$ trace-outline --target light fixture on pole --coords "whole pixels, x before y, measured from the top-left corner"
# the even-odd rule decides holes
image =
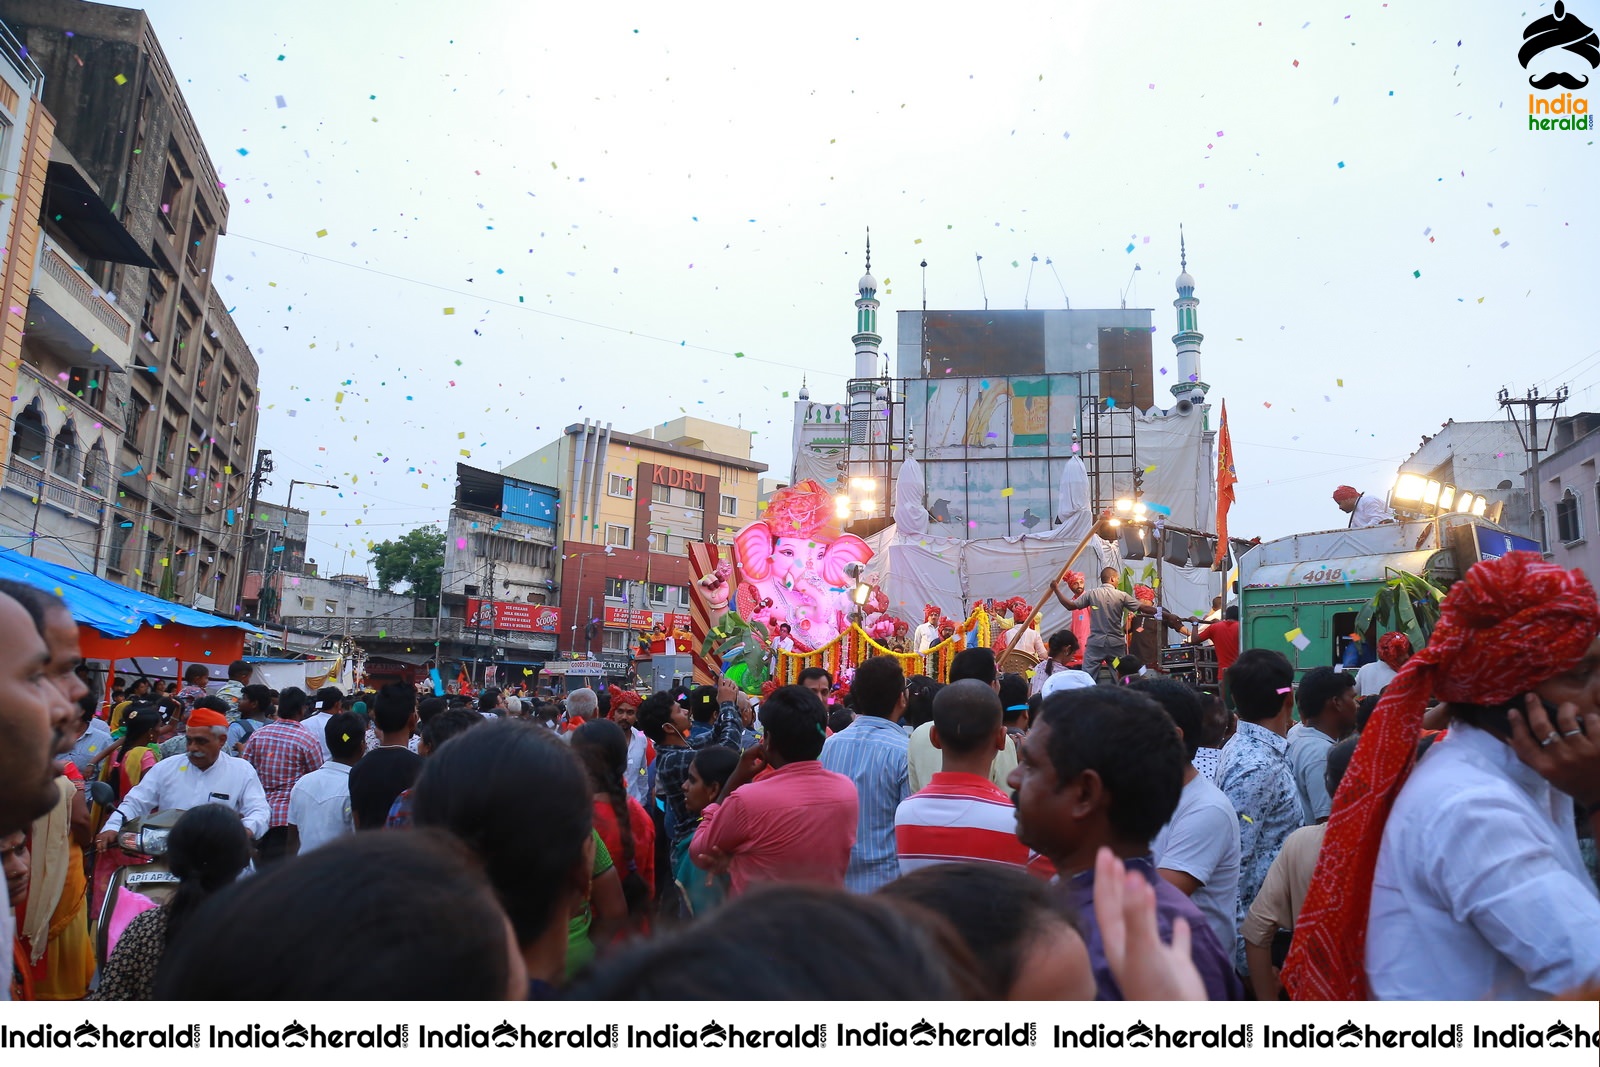
[[[863,580],[865,565],[858,561],[853,561],[845,565],[844,572],[853,584],[850,594],[854,609],[851,615],[852,622],[858,626],[862,625],[864,618],[864,607],[872,592],[872,587]]]

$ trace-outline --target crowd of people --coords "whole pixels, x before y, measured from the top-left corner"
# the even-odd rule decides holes
[[[1419,650],[1389,634],[1378,641],[1388,676],[1324,666],[1300,674],[1275,650],[1239,649],[1236,612],[1185,634],[1228,648],[1223,695],[1150,671],[1084,672],[1083,661],[1130,659],[1126,613],[1159,619],[1141,598],[1079,588],[1064,600],[1094,613],[1088,643],[1069,629],[1050,636],[1032,671],[1002,673],[991,648],[959,652],[945,681],[906,675],[893,656],[858,664],[844,695],[821,667],[754,703],[730,681],[652,694],[582,688],[565,696],[423,694],[403,683],[357,693],[253,685],[243,662],[214,693],[202,667],[171,695],[128,691],[102,711],[80,675],[76,629],[60,600],[25,586],[0,587],[0,841],[8,902],[0,903],[0,945],[12,949],[11,997],[47,999],[1206,999],[1347,998],[1472,999],[1591,995],[1600,987],[1600,912],[1592,845],[1600,807],[1600,605],[1584,577],[1519,553],[1475,566],[1450,592],[1432,637]],[[129,915],[101,905],[118,867],[144,861],[121,848],[121,830],[157,813],[178,812],[164,859],[178,883],[170,898]]]

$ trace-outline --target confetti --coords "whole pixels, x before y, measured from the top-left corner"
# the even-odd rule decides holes
[[[123,74],[120,73],[115,75],[113,81],[119,86],[127,85],[128,78]]]
[[[445,315],[454,315],[457,310],[453,307],[444,307],[442,313]]]

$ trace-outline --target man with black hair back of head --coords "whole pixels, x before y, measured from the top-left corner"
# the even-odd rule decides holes
[[[1327,819],[1331,811],[1332,799],[1324,785],[1324,772],[1329,749],[1353,732],[1358,705],[1353,675],[1323,665],[1308,671],[1300,680],[1297,694],[1300,722],[1291,727],[1287,735],[1287,757],[1294,774],[1302,813],[1302,825],[1309,826]]]
[[[208,695],[209,669],[204,663],[191,663],[185,668],[183,677],[184,685],[177,693],[176,697],[186,711],[192,710],[198,701]]]
[[[417,743],[414,751],[426,760],[447,741],[475,727],[485,725],[490,721],[475,710],[453,708],[432,715],[420,728],[414,738]],[[386,829],[405,829],[413,826],[412,809],[412,787],[399,792],[385,819]]]
[[[964,679],[943,687],[933,701],[932,743],[942,757],[942,769],[933,775],[927,786],[898,805],[895,815],[895,841],[900,875],[940,863],[965,862],[1006,865],[1049,878],[1055,869],[1019,841],[1015,832],[1015,815],[1010,797],[987,777],[995,757],[1008,740],[999,699],[990,687],[975,679]]]
[[[1172,817],[1152,841],[1151,852],[1158,874],[1192,899],[1224,947],[1232,947],[1237,933],[1236,908],[1240,860],[1239,823],[1231,803],[1211,779],[1199,773],[1193,762],[1204,730],[1204,710],[1198,693],[1174,678],[1146,677],[1131,682],[1129,687],[1150,697],[1163,707],[1178,729],[1190,762],[1184,767],[1184,788]]]
[[[920,792],[942,768],[942,755],[932,742],[931,735],[933,724],[929,720],[913,730],[908,741],[908,773],[909,787],[912,793]],[[992,649],[976,647],[961,651],[952,659],[949,675],[949,684],[964,680],[977,680],[998,694],[1000,676]],[[1017,743],[1008,737],[1005,746],[996,754],[987,776],[997,787],[1004,788],[1011,772],[1017,764]]]
[[[392,683],[381,687],[376,697],[373,720],[379,739],[379,746],[368,751],[351,769],[349,782],[354,822],[357,830],[373,830],[383,828],[396,797],[413,784],[423,765],[423,759],[408,747],[416,722],[415,689],[402,683]]]
[[[231,755],[242,756],[243,749],[249,738],[273,718],[274,706],[272,691],[266,685],[252,684],[241,689],[238,702],[238,718],[229,725],[226,749]]]
[[[817,759],[824,751],[826,708],[816,694],[798,686],[779,687],[762,705],[763,743],[745,751],[722,791],[720,802],[705,805],[690,845],[690,857],[699,868],[730,875],[730,896],[740,895],[752,884],[764,882],[809,882],[842,887],[853,864],[859,806],[856,784],[849,777],[827,770]],[[769,767],[774,772],[759,782],[752,779]]]
[[[1297,829],[1289,835],[1270,867],[1262,885],[1249,907],[1240,930],[1249,964],[1250,982],[1258,1000],[1269,1001],[1279,999],[1280,986],[1278,975],[1286,949],[1278,952],[1278,946],[1286,940],[1285,932],[1292,931],[1310,885],[1326,829],[1326,820]],[[1359,739],[1352,737],[1331,746],[1327,753],[1324,768],[1324,787],[1329,797],[1336,794]]]
[[[827,738],[819,760],[824,768],[852,779],[858,791],[858,823],[845,886],[852,892],[869,893],[893,880],[900,873],[895,844],[895,811],[910,794],[907,736],[897,723],[906,705],[905,678],[899,661],[891,656],[875,656],[858,665],[850,690],[858,714],[845,730]]]
[[[291,789],[288,812],[289,826],[289,856],[307,852],[354,830],[349,785],[350,770],[365,752],[364,726],[359,716],[351,712],[340,712],[330,717],[324,727],[325,741],[332,755],[321,768],[301,778]]]
[[[290,686],[281,694],[277,718],[253,733],[244,746],[243,756],[255,769],[266,794],[271,813],[269,830],[257,843],[261,864],[266,865],[290,855],[289,796],[297,781],[321,767],[325,761],[320,748],[307,732],[301,721],[306,707],[305,693]]]
[[[1162,940],[1179,947],[1186,942],[1211,1000],[1239,999],[1243,992],[1226,952],[1191,899],[1158,875],[1149,857],[1150,842],[1175,811],[1183,789],[1184,746],[1170,718],[1148,696],[1126,689],[1100,686],[1057,694],[1046,700],[1023,745],[1020,763],[1011,776],[1019,840],[1047,856],[1056,868],[1082,924],[1101,1000],[1123,999],[1108,958],[1117,950],[1103,938],[1093,905],[1098,858],[1107,849],[1154,890],[1158,931]]]
[[[317,743],[322,752],[325,761],[331,757],[331,752],[326,745],[325,738],[326,723],[343,709],[344,695],[341,690],[335,687],[323,687],[307,697],[307,713],[302,720],[302,725]]]
[[[253,673],[252,665],[243,658],[232,662],[228,669],[228,681],[223,684],[215,695],[227,701],[231,709],[228,715],[230,723],[237,722],[241,714],[238,709],[238,702],[243,689],[249,684]]]
[[[1236,916],[1240,925],[1286,838],[1302,824],[1303,817],[1293,770],[1287,758],[1287,737],[1294,707],[1293,668],[1283,654],[1262,648],[1243,651],[1225,676],[1227,690],[1236,704],[1239,720],[1235,734],[1222,749],[1216,781],[1239,815],[1241,864]],[[1242,936],[1234,941],[1234,961],[1239,974],[1246,975],[1247,963]]]

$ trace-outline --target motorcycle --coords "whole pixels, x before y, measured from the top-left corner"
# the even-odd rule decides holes
[[[183,814],[183,810],[167,810],[154,813],[146,818],[125,823],[118,832],[116,846],[125,854],[136,858],[140,861],[116,869],[111,876],[95,925],[95,949],[97,962],[103,966],[110,954],[109,935],[117,902],[123,892],[138,894],[158,907],[173,897],[180,879],[171,872],[166,856],[168,837],[172,828]],[[87,787],[89,801],[107,808],[113,808],[117,801],[115,791],[108,783],[93,780]]]

